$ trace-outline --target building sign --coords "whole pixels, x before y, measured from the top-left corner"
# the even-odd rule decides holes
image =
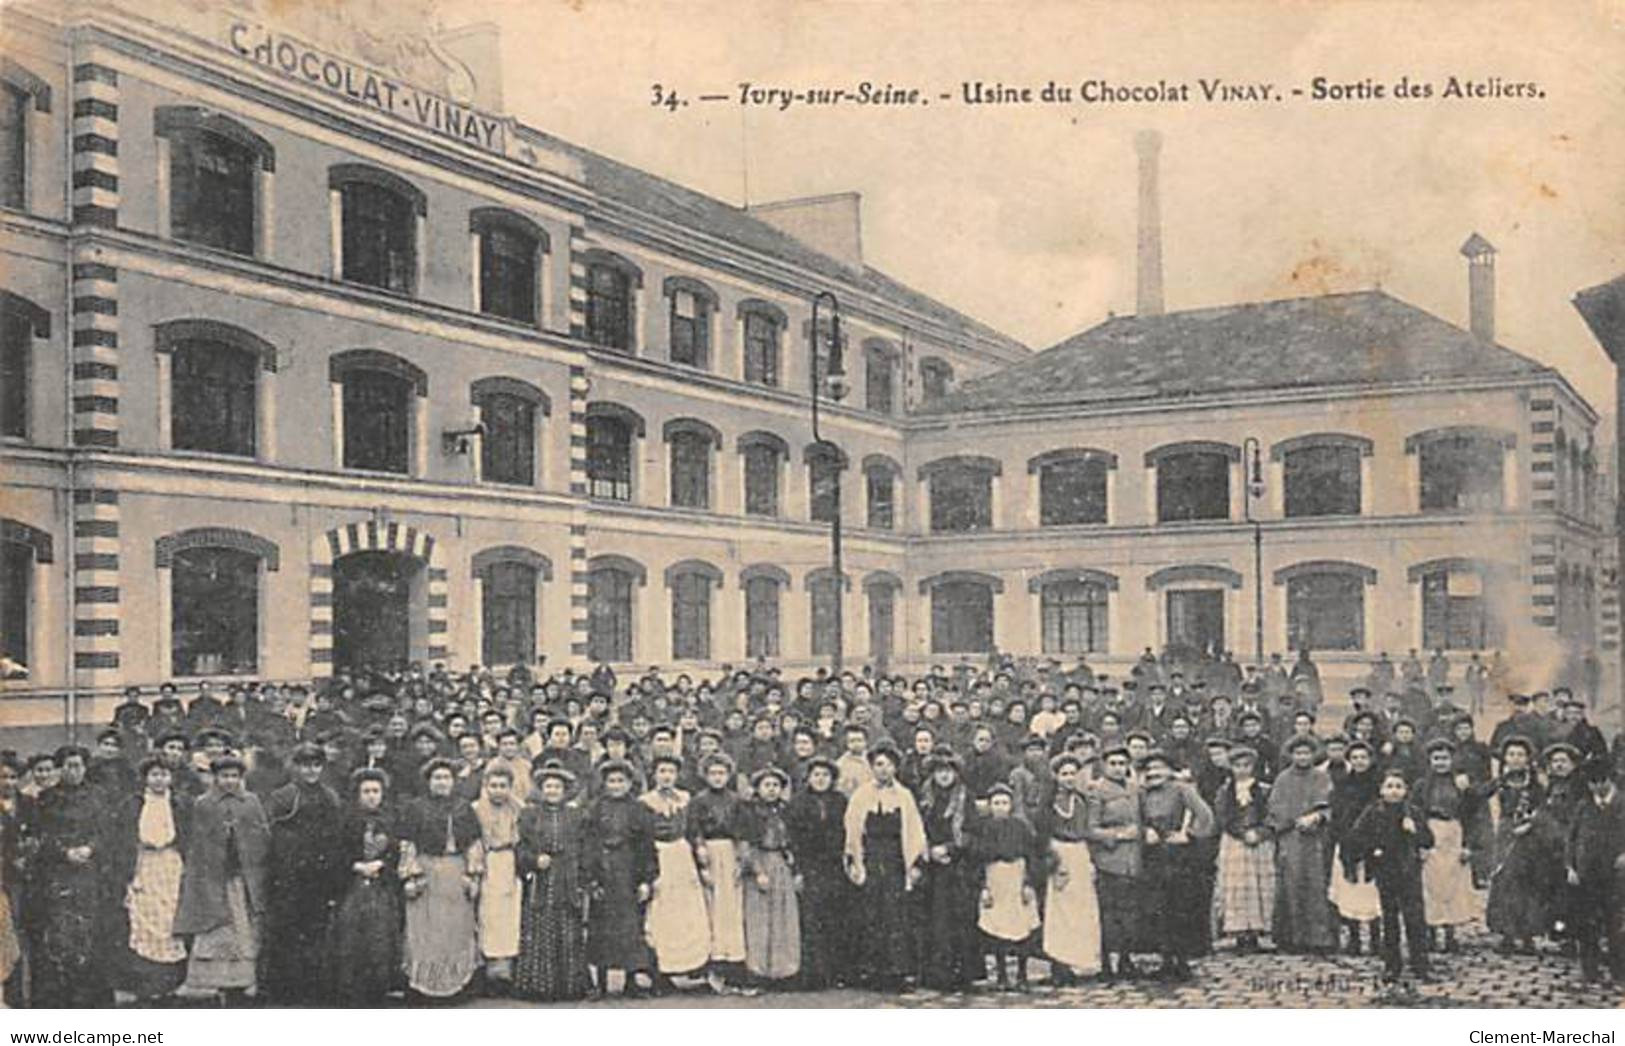
[[[433,132],[498,155],[508,155],[508,119],[492,115],[376,71],[254,22],[235,20],[229,24],[229,45],[237,54],[284,76],[302,81],[346,99]]]

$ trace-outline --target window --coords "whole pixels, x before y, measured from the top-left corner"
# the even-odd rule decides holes
[[[1329,444],[1297,446],[1283,454],[1284,510],[1288,518],[1305,517],[1359,515],[1361,503],[1361,450],[1354,446]]]
[[[1106,586],[1096,582],[1071,580],[1051,583],[1041,589],[1042,651],[1047,654],[1105,653],[1108,649],[1108,594]]]
[[[589,620],[588,657],[595,662],[627,662],[633,659],[633,586],[636,580],[630,571],[614,567],[597,567],[589,570],[588,583]]]
[[[675,574],[671,582],[672,605],[672,652],[674,660],[707,660],[710,656],[710,622],[711,578],[695,570]]]
[[[632,457],[633,431],[629,422],[620,417],[588,415],[587,422],[587,463],[589,494],[593,497],[621,501],[630,501],[632,496]]]
[[[1054,459],[1039,467],[1040,526],[1099,524],[1107,522],[1108,459],[1104,455],[1079,455]]]
[[[776,578],[764,576],[753,576],[745,582],[746,614],[746,656],[753,658],[774,658],[780,655],[780,624],[779,607],[781,584]]]
[[[1356,574],[1336,572],[1301,573],[1287,581],[1287,621],[1289,650],[1359,650],[1364,648],[1364,598],[1365,580]]]
[[[1161,523],[1228,519],[1230,515],[1230,456],[1224,451],[1190,450],[1165,453],[1155,460],[1158,519]]]
[[[832,522],[838,517],[840,501],[840,481],[842,462],[836,455],[826,450],[813,450],[808,457],[810,502],[809,509],[810,518],[816,522]]]
[[[1428,569],[1420,577],[1422,592],[1422,645],[1429,649],[1477,650],[1504,646],[1504,626],[1496,612],[1490,581],[1482,571],[1468,565]]]
[[[1494,435],[1473,433],[1448,433],[1429,438],[1418,446],[1420,481],[1420,506],[1422,511],[1473,512],[1500,510],[1504,503],[1503,471],[1505,454],[1503,443]]]
[[[538,570],[530,564],[516,559],[488,564],[483,574],[482,609],[482,663],[487,666],[532,663],[536,656]]]
[[[633,332],[632,276],[625,268],[605,261],[587,265],[586,337],[591,343],[618,351],[631,352],[635,344]]]
[[[750,515],[767,516],[771,517],[779,515],[779,483],[781,452],[774,446],[764,441],[746,446],[743,452],[745,479],[745,512]]]
[[[870,528],[891,530],[895,527],[895,504],[894,500],[895,484],[893,470],[883,467],[872,467],[866,471],[867,524]]]
[[[200,128],[187,133],[170,135],[170,232],[173,239],[251,256],[255,248],[255,212],[258,157],[246,146]]]
[[[995,470],[968,464],[955,463],[932,468],[926,476],[929,486],[931,528],[933,532],[959,532],[986,529],[992,527],[992,486]]]
[[[932,653],[985,653],[993,650],[993,589],[989,584],[977,581],[945,581],[931,587]]]
[[[171,608],[172,674],[181,676],[253,674],[258,668],[259,582],[260,558],[252,553],[232,548],[196,547],[175,551],[171,568]]]
[[[173,348],[172,377],[171,444],[175,449],[201,451],[250,457],[256,452],[257,383],[260,360],[249,351],[219,342],[194,340],[177,343]]]
[[[671,362],[704,369],[710,367],[711,335],[711,318],[716,306],[715,296],[707,287],[695,281],[679,277],[666,279],[665,291],[669,307],[669,357]]]
[[[894,379],[895,369],[892,354],[885,346],[870,346],[866,353],[866,406],[871,411],[886,414],[893,413],[895,408]]]
[[[867,591],[869,618],[869,646],[870,656],[876,663],[878,670],[883,671],[893,652],[893,640],[895,629],[895,606],[896,584],[868,584]]]
[[[32,104],[30,94],[10,82],[0,81],[0,206],[22,210],[27,206],[28,111]]]
[[[342,278],[346,281],[368,285],[403,294],[413,294],[417,283],[416,224],[418,209],[413,198],[405,193],[370,180],[349,180],[341,185],[342,229]]]
[[[670,502],[675,507],[706,509],[710,506],[709,481],[712,440],[707,434],[691,431],[680,431],[670,436],[671,479]]]
[[[22,439],[28,438],[32,371],[33,340],[35,333],[34,320],[24,311],[0,299],[0,436]]]
[[[747,382],[774,387],[780,385],[780,369],[779,362],[781,334],[784,322],[772,313],[758,309],[744,312],[744,375]]]
[[[947,396],[951,386],[953,374],[951,365],[940,359],[930,358],[921,361],[919,368],[920,373],[922,406],[937,402]]]
[[[811,654],[815,657],[833,656],[836,652],[837,616],[839,612],[840,589],[837,581],[831,576],[820,576],[808,580],[811,632]]]
[[[478,401],[485,432],[481,445],[481,478],[490,482],[527,486],[535,485],[536,416],[538,406],[534,400],[513,392],[486,392]]]
[[[35,563],[35,550],[33,546],[19,541],[0,540],[0,656],[26,668],[31,663],[29,650],[32,585]]]
[[[480,313],[534,325],[538,322],[538,276],[540,245],[538,238],[515,224],[495,220],[486,222],[479,228],[480,302]]]
[[[381,370],[353,367],[342,376],[343,467],[407,474],[410,469],[413,384],[404,377]]]

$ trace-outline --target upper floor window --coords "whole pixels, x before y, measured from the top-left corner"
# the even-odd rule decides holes
[[[786,320],[781,309],[763,302],[748,302],[740,304],[740,314],[743,327],[744,362],[744,377],[747,382],[775,387],[781,384],[780,347]]]
[[[30,127],[30,110],[48,114],[51,110],[51,88],[45,81],[8,57],[0,58],[0,206],[26,211],[29,205]]]
[[[423,372],[403,359],[371,350],[357,350],[332,356],[329,363],[330,379],[340,385],[342,467],[410,474],[417,439],[416,398],[427,397],[427,379]]]
[[[666,436],[670,446],[670,503],[675,507],[706,509],[710,508],[710,480],[712,451],[719,437],[703,423],[685,419],[667,423]]]
[[[708,660],[711,655],[711,594],[713,583],[720,579],[720,574],[707,564],[689,561],[678,564],[669,570],[667,579],[672,601],[672,657],[677,660]]]
[[[1272,448],[1272,457],[1282,462],[1284,514],[1287,518],[1360,515],[1362,492],[1361,458],[1371,452],[1371,441],[1356,437],[1325,434],[1287,440]]]
[[[1039,477],[1040,521],[1041,526],[1100,524],[1107,522],[1108,470],[1116,465],[1116,457],[1102,452],[1082,450],[1066,450],[1040,455],[1029,462],[1029,471],[1037,471]]]
[[[1288,648],[1294,650],[1361,650],[1365,644],[1365,587],[1375,582],[1375,572],[1359,565],[1325,561],[1317,561],[1284,568],[1276,573],[1276,582],[1286,586]]]
[[[815,522],[833,522],[839,514],[841,473],[846,466],[845,455],[827,444],[814,444],[808,446],[805,457],[809,470],[809,516]]]
[[[867,510],[866,520],[870,528],[892,530],[896,523],[895,500],[896,477],[900,470],[894,461],[881,455],[874,455],[864,462]]]
[[[418,274],[418,224],[426,214],[426,198],[420,190],[393,174],[361,165],[344,165],[331,172],[330,182],[340,197],[340,270],[342,279],[404,294],[415,293]]]
[[[247,350],[219,342],[188,340],[173,346],[171,437],[172,448],[254,457],[256,450],[256,438],[259,358]]]
[[[670,277],[665,282],[665,293],[668,301],[669,327],[669,357],[672,362],[703,369],[710,367],[712,317],[717,304],[714,292],[698,281],[680,277]]]
[[[935,532],[957,532],[986,529],[993,525],[992,500],[994,479],[999,474],[1000,466],[996,459],[959,456],[928,463],[920,469],[921,478],[928,481],[931,529]]]
[[[195,106],[164,106],[155,111],[155,134],[167,144],[168,167],[167,234],[181,241],[245,255],[256,253],[259,213],[259,172],[274,170],[274,150],[265,139],[232,118]]]
[[[1505,503],[1504,472],[1505,449],[1512,445],[1512,435],[1492,430],[1462,427],[1429,431],[1406,440],[1406,452],[1419,454],[1420,506],[1421,511],[1474,512],[1501,510]]]
[[[540,324],[542,257],[548,249],[548,237],[544,230],[521,216],[493,208],[481,208],[470,214],[471,233],[478,239],[478,307],[480,313],[531,325]]]
[[[865,373],[866,405],[869,410],[889,415],[895,411],[895,352],[886,343],[873,341],[866,344],[865,359]]]
[[[474,383],[471,396],[485,430],[480,446],[481,458],[480,477],[489,482],[528,486],[537,485],[536,462],[538,413],[546,414],[548,402],[544,393],[527,383],[514,378],[485,378]]]
[[[607,251],[590,251],[585,254],[587,291],[585,337],[593,344],[623,352],[633,352],[636,348],[635,325],[636,321],[635,290],[641,283],[641,275],[634,265],[619,256]]]
[[[921,405],[929,405],[947,396],[951,388],[953,377],[952,365],[943,360],[934,357],[921,360],[919,367],[921,386]]]
[[[1498,599],[1500,580],[1497,571],[1474,560],[1452,559],[1423,564],[1410,570],[1410,580],[1421,584],[1422,646],[1429,649],[1476,650],[1504,647],[1506,633]]]
[[[745,514],[771,517],[780,515],[779,496],[781,464],[787,456],[787,448],[782,439],[770,433],[756,432],[740,437],[740,446],[744,467]]]
[[[611,405],[595,404],[589,406],[586,422],[587,434],[587,469],[590,497],[630,502],[632,496],[634,440],[643,434],[643,420],[631,411]]]
[[[1230,481],[1231,463],[1239,460],[1239,449],[1226,444],[1193,442],[1159,448],[1147,454],[1147,464],[1156,468],[1157,518],[1161,523],[1228,519],[1230,515]]]
[[[49,336],[49,314],[31,301],[0,290],[0,437],[23,439],[29,438],[34,366],[34,339]]]

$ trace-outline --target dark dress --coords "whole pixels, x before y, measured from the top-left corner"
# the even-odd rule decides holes
[[[586,960],[601,971],[612,968],[629,971],[649,969],[650,956],[643,930],[643,907],[638,898],[639,886],[652,885],[658,874],[658,865],[648,809],[631,794],[617,799],[604,794],[587,809],[585,833],[588,850],[587,868],[591,886]]]
[[[578,808],[544,802],[521,811],[517,852],[520,871],[525,883],[521,928],[520,953],[515,964],[514,991],[521,997],[542,1000],[570,1000],[585,997],[589,987],[583,917],[588,876],[585,867],[587,851],[583,830],[585,816]],[[551,864],[545,871],[536,867],[539,856],[549,855]]]
[[[267,950],[264,987],[271,998],[279,1002],[308,1005],[327,1002],[331,985],[330,973],[324,966],[331,915],[346,881],[337,860],[343,845],[340,836],[342,809],[335,791],[323,784],[290,783],[274,791],[265,807],[271,830]]]
[[[357,807],[346,813],[341,830],[341,871],[347,875],[347,886],[332,923],[330,954],[337,1005],[354,1007],[375,1006],[402,981],[402,900],[398,873],[401,836],[395,815],[387,808],[368,812]],[[382,869],[373,877],[363,876],[354,865],[382,861]]]
[[[969,851],[975,814],[966,788],[958,783],[944,794],[928,781],[922,790],[921,813],[926,835],[927,855],[918,892],[916,923],[921,986],[939,990],[957,990],[986,975],[981,943],[975,931],[977,914],[977,869],[971,867]],[[938,846],[947,848],[946,860],[939,860],[930,855]]]
[[[100,793],[86,784],[72,785],[64,782],[42,794],[38,812],[39,848],[34,869],[38,948],[32,959],[32,1005],[37,1008],[86,1008],[110,1006],[114,1002],[106,971],[107,910],[102,871],[105,845],[101,833]],[[82,865],[68,860],[67,851],[82,846],[92,847],[91,859]]]
[[[797,871],[803,880],[799,901],[800,910],[802,983],[809,988],[818,989],[832,986],[850,971],[851,944],[846,922],[854,904],[853,889],[843,869],[845,796],[832,788],[824,792],[802,791],[791,800],[786,811],[786,825]]]
[[[1497,780],[1492,795],[1500,811],[1495,830],[1486,920],[1489,929],[1511,940],[1531,939],[1546,933],[1551,925],[1548,866],[1550,854],[1542,852],[1542,836],[1535,831],[1535,820],[1545,801],[1545,790],[1533,773],[1525,770],[1516,776],[1509,773]]]
[[[907,870],[903,846],[903,814],[901,810],[884,811],[872,810],[863,819],[863,847],[866,879],[859,891],[859,912],[863,927],[864,949],[863,971],[870,984],[883,986],[900,981],[909,971],[912,964],[907,921]]]

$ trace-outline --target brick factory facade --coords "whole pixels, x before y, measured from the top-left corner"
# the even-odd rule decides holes
[[[796,668],[827,662],[840,599],[847,660],[917,667],[996,649],[1124,669],[1146,646],[1252,650],[1257,588],[1266,653],[1306,642],[1332,680],[1352,680],[1381,650],[1505,648],[1528,683],[1583,678],[1588,655],[1618,643],[1606,577],[1596,413],[1557,372],[1494,343],[1492,246],[1468,241],[1472,321],[1465,330],[1377,291],[1164,314],[1161,303],[1154,142],[1142,141],[1141,306],[1039,354],[863,264],[855,195],[738,209],[548,136],[502,115],[493,39],[479,32],[386,41],[338,21],[273,26],[253,6],[166,3],[9,6],[1,76],[4,473],[0,636],[10,663],[8,725],[100,721],[85,701],[172,678],[321,678],[346,661],[384,657],[481,664],[613,662],[697,669],[764,656]],[[814,296],[836,297],[852,395],[823,413],[824,454],[807,423]],[[844,584],[831,574],[827,520],[838,505],[846,532]],[[1262,569],[1255,572],[1250,511],[1262,523]]]

